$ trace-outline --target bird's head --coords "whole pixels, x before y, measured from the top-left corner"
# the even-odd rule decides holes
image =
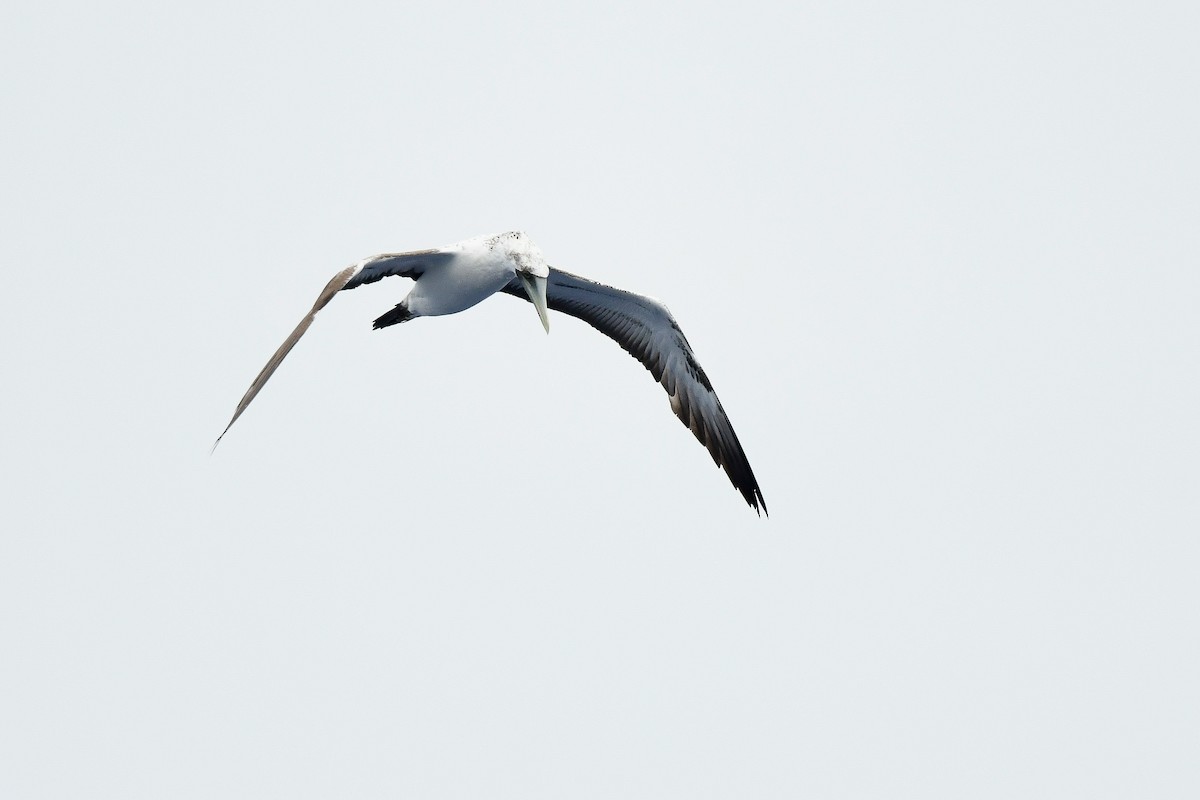
[[[549,268],[540,249],[527,234],[517,231],[497,235],[494,246],[501,248],[512,259],[516,273],[538,313],[540,320],[548,334],[549,326],[546,293]]]

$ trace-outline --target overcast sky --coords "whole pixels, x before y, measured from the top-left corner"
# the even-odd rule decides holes
[[[7,798],[732,798],[1195,797],[1200,790],[1200,542],[1199,234],[1200,14],[1193,3],[748,3],[269,4],[9,3],[0,13],[0,250],[9,284],[0,325],[5,429],[0,545],[0,796]],[[547,337],[529,304],[499,296],[465,313],[372,332],[369,322],[404,297],[410,283],[394,278],[338,296],[212,457],[208,449],[254,375],[336,270],[374,252],[425,248],[510,229],[527,230],[554,266],[663,299],[677,317],[733,420],[772,513],[758,519],[671,412],[660,386],[616,345],[574,319],[555,314]]]

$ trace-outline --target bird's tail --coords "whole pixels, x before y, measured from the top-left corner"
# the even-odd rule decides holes
[[[404,302],[402,302],[373,321],[373,329],[379,329],[400,323],[406,322],[414,317]]]

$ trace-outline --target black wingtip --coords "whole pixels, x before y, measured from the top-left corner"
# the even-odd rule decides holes
[[[762,492],[752,471],[741,450],[739,444],[738,449],[739,458],[735,462],[725,464],[724,468],[728,477],[747,503],[760,517],[765,516],[769,518],[769,512]],[[740,468],[733,465],[740,464]]]
[[[769,518],[769,513],[761,492],[757,484],[744,488],[735,484],[735,486],[746,502],[756,513],[760,517],[765,516]]]

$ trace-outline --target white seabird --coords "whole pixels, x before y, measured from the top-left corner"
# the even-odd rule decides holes
[[[237,420],[311,324],[316,313],[326,306],[335,294],[394,275],[416,280],[405,299],[373,322],[375,330],[419,317],[458,314],[499,291],[528,300],[534,305],[545,330],[549,332],[548,308],[581,319],[615,341],[644,365],[668,393],[672,410],[699,440],[755,512],[767,512],[761,490],[731,424],[685,336],[665,305],[653,299],[604,285],[547,266],[540,249],[521,231],[472,238],[443,248],[375,255],[341,271],[330,280],[310,310],[254,379],[213,448]]]

